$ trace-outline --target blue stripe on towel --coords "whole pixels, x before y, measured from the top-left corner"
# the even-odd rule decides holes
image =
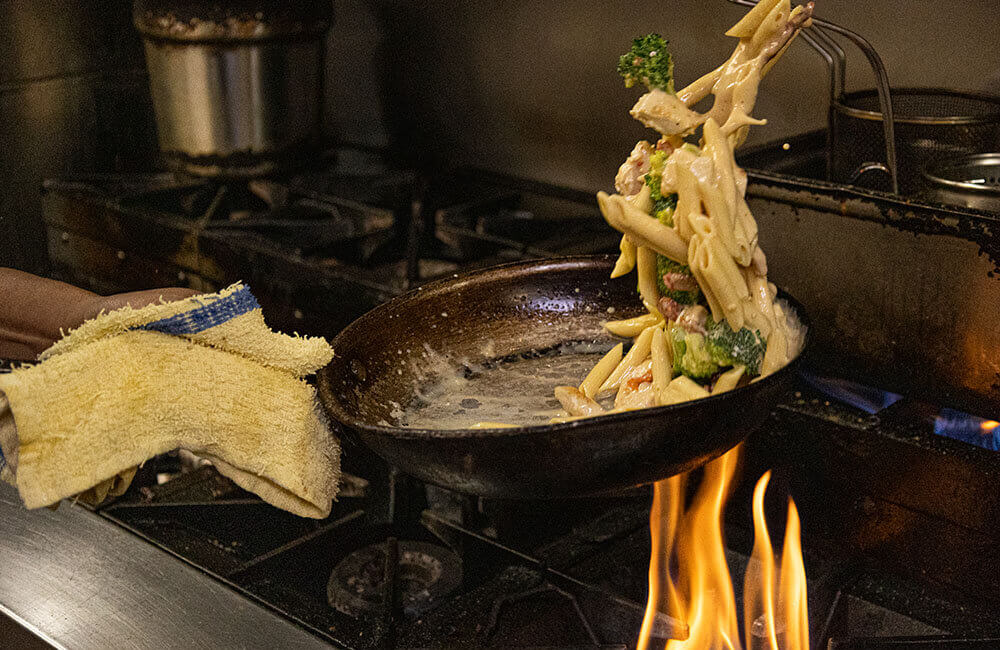
[[[243,287],[230,295],[207,304],[173,316],[138,326],[134,329],[157,331],[173,335],[186,335],[200,332],[228,321],[260,307],[248,287]]]

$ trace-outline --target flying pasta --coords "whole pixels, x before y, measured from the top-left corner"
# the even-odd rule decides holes
[[[794,315],[776,296],[776,287],[768,282],[766,258],[758,243],[758,226],[745,201],[747,174],[735,164],[734,151],[745,139],[750,125],[766,123],[751,116],[759,83],[802,28],[810,25],[813,3],[791,9],[789,0],[762,0],[726,34],[740,39],[731,57],[719,67],[676,93],[673,84],[673,62],[664,39],[655,33],[634,41],[631,50],[620,58],[618,70],[629,87],[639,82],[648,88],[629,113],[661,136],[655,144],[640,140],[616,175],[616,194],[598,193],[597,198],[604,219],[623,236],[613,278],[636,271],[638,292],[647,314],[605,324],[610,333],[635,339],[627,354],[619,344],[598,363],[579,387],[558,386],[554,393],[567,414],[553,418],[554,422],[687,401],[726,391],[783,367],[800,352],[804,335]],[[696,112],[694,106],[711,93],[715,100],[707,113]]]

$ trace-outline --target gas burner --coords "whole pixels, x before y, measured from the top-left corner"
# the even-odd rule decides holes
[[[461,562],[456,554],[441,546],[425,542],[391,539],[386,542],[364,547],[353,552],[336,565],[328,582],[327,595],[330,606],[351,617],[358,618],[385,607],[385,595],[389,587],[386,581],[394,581],[401,608],[407,618],[415,618],[435,605],[441,598],[450,594],[460,586],[462,579]],[[396,562],[390,561],[394,555]]]

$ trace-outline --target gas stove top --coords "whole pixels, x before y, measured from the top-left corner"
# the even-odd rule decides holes
[[[355,648],[494,647],[633,647],[643,613],[649,555],[647,489],[596,499],[515,503],[468,498],[408,479],[346,437],[344,489],[328,520],[303,520],[271,508],[207,467],[175,453],[146,464],[127,494],[97,512],[335,646]],[[86,177],[46,182],[45,207],[53,271],[67,280],[105,293],[176,284],[212,291],[238,279],[252,286],[273,328],[331,337],[355,317],[399,293],[438,278],[510,260],[616,251],[618,238],[601,220],[590,194],[464,169],[428,175],[397,167],[381,153],[343,148],[329,154],[315,170],[292,177],[227,184],[166,175]],[[750,548],[749,491],[758,475],[773,468],[777,490],[793,494],[802,514],[813,647],[997,647],[996,594],[1000,592],[1000,567],[994,560],[1000,510],[995,422],[963,413],[852,366],[840,374],[825,361],[790,394],[768,422],[745,444],[743,481],[730,502],[726,530],[731,574],[742,575]],[[806,277],[793,291],[819,321],[825,298]],[[784,213],[776,202],[752,206],[765,229]],[[665,638],[677,621],[662,616],[655,634]],[[770,261],[778,274],[790,265],[768,247]],[[843,379],[860,375],[893,393]],[[783,182],[763,186],[762,195],[776,197]],[[793,207],[787,223],[798,223],[802,215]]]
[[[382,153],[342,148],[329,153],[318,169],[287,178],[225,183],[162,174],[146,175],[103,175],[46,182],[45,199],[51,262],[58,275],[101,292],[178,283],[210,291],[238,279],[250,284],[275,328],[332,335],[353,319],[392,296],[423,283],[458,272],[516,260],[617,250],[617,238],[603,223],[590,194],[466,170],[455,170],[430,177],[395,167]]]
[[[273,609],[338,647],[363,648],[488,647],[633,648],[642,617],[649,555],[649,495],[644,488],[610,497],[544,502],[501,502],[462,496],[408,479],[351,445],[345,453],[351,472],[328,520],[303,520],[272,508],[238,488],[207,465],[188,467],[171,455],[144,466],[128,494],[97,512],[253,599]],[[826,454],[839,445],[843,457],[874,450],[915,435],[882,408],[874,414],[832,399],[804,381],[745,447],[745,473],[726,518],[727,554],[731,576],[744,575],[752,542],[748,493],[761,467],[775,468],[777,482],[800,503],[804,521],[812,647],[994,647],[1000,628],[989,604],[980,599],[983,580],[967,582],[965,592],[948,583],[968,579],[956,565],[951,576],[927,576],[921,559],[905,557],[919,547],[891,549],[895,561],[887,563],[872,555],[871,543],[900,544],[892,535],[908,528],[925,535],[922,546],[951,545],[951,553],[970,553],[967,541],[949,537],[933,514],[909,511],[910,504],[892,504],[866,485],[851,495],[830,486],[848,462],[842,459],[823,470],[817,461],[795,469],[796,458]],[[857,439],[827,439],[818,432],[830,427],[852,431]],[[656,629],[664,639],[676,622],[664,616]],[[944,636],[965,639],[968,645],[935,646]],[[884,466],[881,473],[889,481],[901,467]],[[933,424],[918,435],[933,440]],[[802,486],[812,480],[823,488]],[[804,440],[810,431],[819,440]]]

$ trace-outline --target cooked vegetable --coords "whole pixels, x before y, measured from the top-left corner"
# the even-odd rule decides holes
[[[670,332],[670,341],[673,353],[673,369],[674,375],[682,374],[698,381],[705,382],[722,369],[734,366],[744,366],[746,375],[751,376],[759,375],[762,361],[766,348],[766,343],[759,333],[746,328],[734,332],[726,322],[715,322],[710,316],[706,323],[706,334],[691,333],[678,326],[673,327]]]
[[[700,334],[687,332],[679,327],[674,327],[670,333],[670,337],[673,350],[673,372],[675,376],[682,374],[690,378],[703,383],[707,382],[720,368],[706,347],[706,337]]]
[[[747,376],[754,376],[759,375],[762,361],[766,350],[766,342],[760,334],[745,327],[735,333],[725,321],[716,323],[710,316],[706,323],[706,348],[714,362],[723,367],[738,365],[745,366]]]
[[[650,191],[650,199],[654,202],[651,214],[666,226],[673,226],[673,213],[677,203],[677,195],[674,193],[664,196],[661,191],[661,187],[664,165],[668,156],[667,152],[657,150],[650,155],[650,168],[643,178]]]
[[[677,202],[677,195],[674,193],[664,196],[661,192],[662,173],[668,153],[664,151],[654,151],[650,157],[650,170],[644,177],[644,181],[649,188],[653,206],[651,215],[664,225],[673,227],[673,215]],[[664,274],[678,274],[684,276],[693,277],[688,266],[673,261],[665,256],[658,254],[656,260],[657,284],[661,295],[670,298],[683,305],[696,304],[700,294],[696,286],[693,290],[681,290],[668,286],[664,279]]]
[[[654,215],[655,213],[655,203],[663,198],[661,191],[662,176],[665,163],[668,156],[666,152],[657,150],[652,153],[649,158],[649,170],[644,176],[644,181],[650,190],[650,198],[654,203]],[[676,203],[676,197],[673,202]]]
[[[673,216],[677,201],[677,194],[671,194],[665,197],[662,197],[654,201],[652,211],[652,216],[657,218],[662,224],[673,227]]]
[[[668,42],[659,34],[652,33],[644,37],[633,39],[631,49],[620,57],[617,67],[617,72],[624,78],[626,87],[632,87],[638,82],[643,83],[650,90],[658,89],[674,95],[673,70],[673,60],[667,48]]]

